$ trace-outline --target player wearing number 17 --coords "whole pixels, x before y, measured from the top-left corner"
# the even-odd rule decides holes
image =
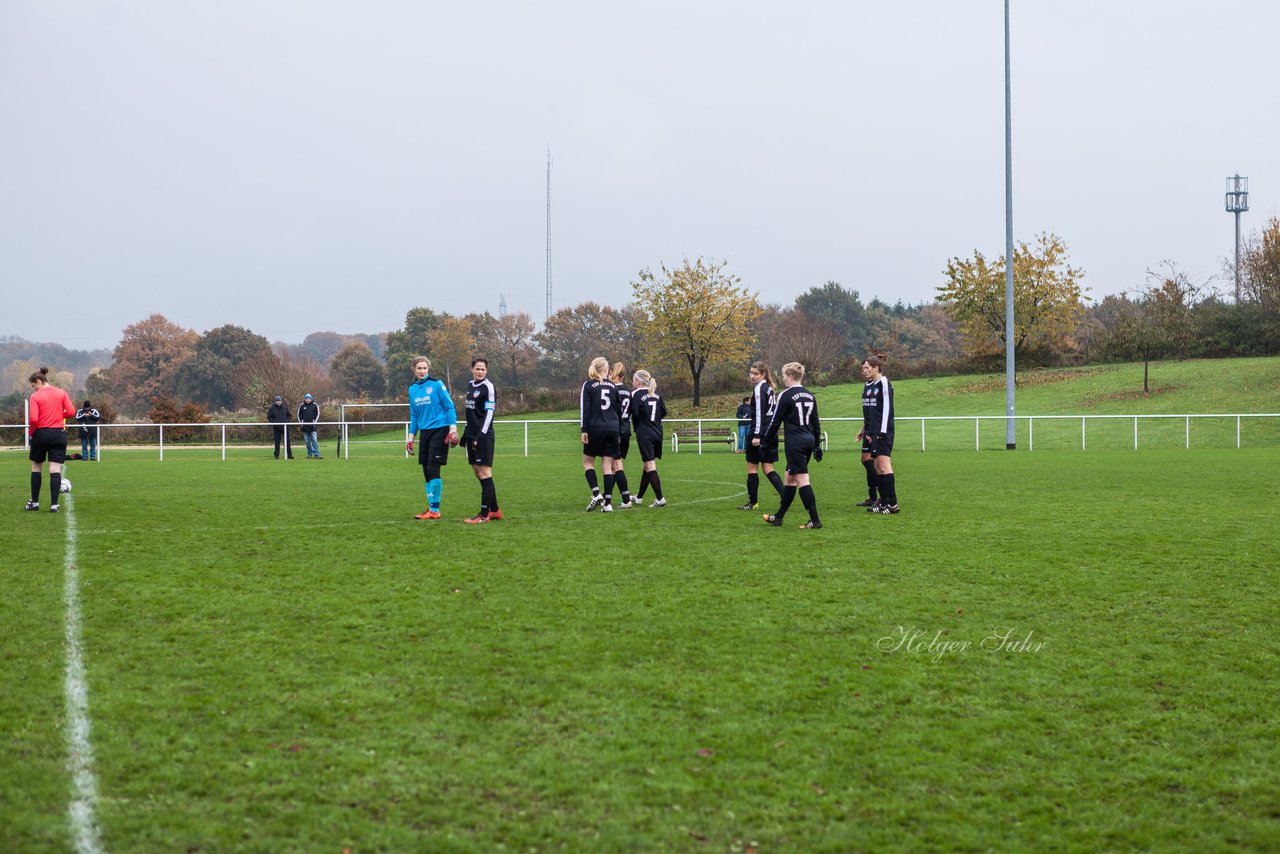
[[[820,462],[822,458],[820,443],[821,431],[817,404],[813,395],[801,385],[805,371],[804,366],[796,361],[783,366],[784,390],[777,396],[775,408],[763,436],[751,441],[765,443],[777,440],[778,430],[785,428],[786,475],[779,509],[773,514],[762,517],[768,524],[782,526],[784,516],[798,492],[809,515],[809,522],[800,526],[807,529],[822,528],[809,478],[808,467],[810,457]]]
[[[424,471],[428,509],[414,518],[426,520],[439,519],[442,493],[441,467],[447,464],[449,447],[459,444],[456,429],[457,416],[456,409],[445,385],[439,380],[429,376],[430,361],[420,355],[412,363],[415,380],[408,386],[408,397],[410,408],[410,437],[406,444],[406,451],[413,453],[416,434],[421,433],[421,443],[419,449],[419,462]]]

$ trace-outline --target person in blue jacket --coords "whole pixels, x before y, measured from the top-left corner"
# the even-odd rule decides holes
[[[458,445],[456,408],[444,383],[429,376],[430,362],[426,357],[417,356],[412,363],[415,380],[407,389],[410,408],[410,436],[406,444],[407,452],[413,453],[416,435],[420,432],[419,461],[424,471],[428,509],[414,518],[422,520],[439,519],[442,493],[441,467],[447,464],[449,447]]]

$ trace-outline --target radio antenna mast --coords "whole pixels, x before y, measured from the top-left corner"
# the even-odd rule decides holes
[[[551,173],[552,161],[550,149],[548,145],[547,154],[547,180],[546,203],[546,292],[545,319],[549,317],[552,312],[552,257],[551,234]]]

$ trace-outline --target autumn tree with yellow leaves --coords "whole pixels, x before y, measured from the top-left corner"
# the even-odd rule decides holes
[[[725,272],[726,262],[714,263],[700,258],[691,263],[687,258],[674,270],[660,264],[659,272],[643,269],[632,285],[635,306],[644,314],[637,325],[644,354],[652,363],[687,366],[692,380],[694,406],[700,406],[701,374],[709,364],[748,360],[754,344],[750,323],[762,312],[756,295],[743,286],[740,277]]]
[[[1032,245],[1019,242],[1014,250],[1014,328],[1010,337],[1007,330],[1005,304],[1006,276],[1004,255],[989,261],[978,251],[968,259],[952,258],[946,268],[947,283],[938,287],[938,297],[956,323],[972,356],[980,358],[1004,352],[1006,338],[1011,339],[1017,353],[1030,352],[1042,357],[1061,353],[1072,346],[1072,337],[1085,312],[1081,283],[1083,269],[1069,266],[1065,242],[1055,235],[1043,232]]]

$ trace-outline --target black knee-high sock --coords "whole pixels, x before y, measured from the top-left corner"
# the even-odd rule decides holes
[[[31,502],[38,502],[42,483],[42,474],[39,472],[32,472],[30,478]]]
[[[636,495],[637,500],[642,499],[649,485],[651,472],[645,469],[642,473],[638,491]]]
[[[875,501],[877,497],[877,488],[878,476],[875,470],[875,465],[874,460],[864,460],[863,464],[866,471],[866,478],[868,493],[868,500]]]
[[[619,470],[614,473],[614,481],[620,491],[621,496],[623,503],[629,502],[631,497],[630,494],[628,480],[625,471]]]
[[[749,503],[753,505],[758,504],[759,475],[755,473],[749,473],[747,476],[747,487]]]
[[[493,487],[492,478],[480,479],[481,493],[480,515],[486,518],[493,509]]]
[[[55,505],[59,503],[61,482],[62,478],[60,471],[56,473],[51,473],[50,482],[51,495],[50,504]]]
[[[596,473],[594,469],[587,469],[585,472],[585,477],[588,485],[592,491],[593,496],[598,496],[600,492]]]
[[[488,483],[489,495],[489,500],[488,504],[490,513],[497,512],[500,508],[496,494],[496,488],[493,483],[493,479],[491,477],[486,479]]]
[[[604,484],[603,492],[606,506],[612,504],[612,495],[614,488],[615,475],[611,474],[606,474],[603,476]]]
[[[777,492],[781,495],[784,489],[784,483],[783,478],[779,475],[777,471],[772,471],[767,474],[768,479]]]
[[[815,523],[820,522],[816,506],[816,498],[811,486],[807,484],[799,488],[799,495],[803,504],[809,515],[811,521]]]
[[[879,476],[879,489],[882,503],[888,505],[897,505],[897,501],[894,474],[888,473]]]
[[[780,520],[785,514],[794,500],[797,490],[795,486],[784,486],[781,495],[781,501],[777,512],[773,515]]]
[[[649,472],[649,482],[653,489],[654,493],[656,499],[661,500],[663,495],[660,477],[657,471],[655,470]]]

